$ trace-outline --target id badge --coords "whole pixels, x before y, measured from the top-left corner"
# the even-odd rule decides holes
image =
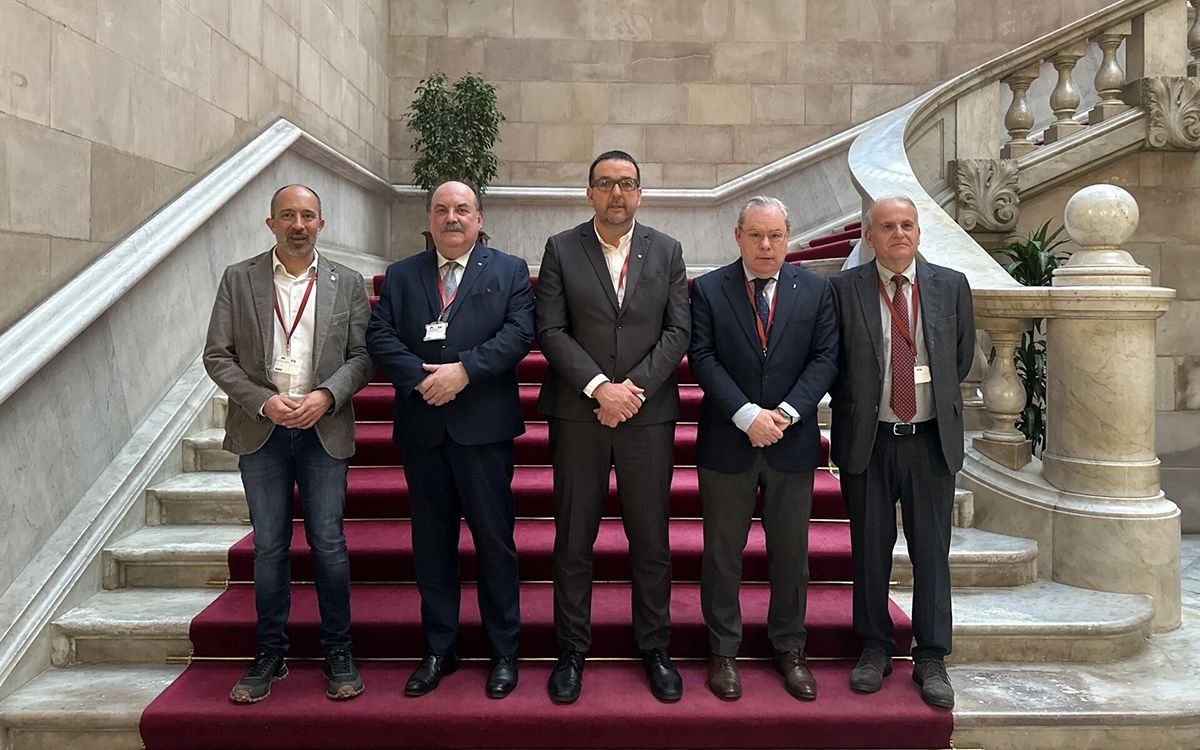
[[[929,365],[918,365],[914,367],[914,384],[930,383],[931,379],[931,371]]]
[[[424,341],[434,341],[445,340],[447,333],[448,323],[441,321],[435,321],[426,325]]]
[[[298,359],[289,355],[281,355],[274,364],[273,371],[280,374],[291,376],[299,375],[301,371],[301,366]]]

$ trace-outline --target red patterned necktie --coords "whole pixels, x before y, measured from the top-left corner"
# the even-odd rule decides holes
[[[909,334],[910,322],[909,307],[903,292],[904,286],[907,280],[903,275],[893,275],[892,280],[896,288],[892,301],[892,305],[896,313],[892,318],[891,339],[891,408],[901,422],[910,422],[916,414],[916,398],[914,378],[914,370],[916,358],[915,337]],[[913,342],[913,347],[909,343],[910,337]]]

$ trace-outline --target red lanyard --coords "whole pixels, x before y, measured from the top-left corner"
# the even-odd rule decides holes
[[[279,304],[277,287],[273,284],[274,310],[278,321],[285,335],[285,349],[290,355],[290,340],[296,329],[297,329],[315,283],[316,277],[316,273],[311,273],[307,284],[306,289],[292,325],[290,329],[285,325]]]
[[[768,321],[768,326],[764,328],[761,318],[757,312],[757,304],[755,300],[750,281],[746,280],[746,287],[747,293],[751,304],[751,308],[754,313],[754,317],[762,351],[766,353],[768,340],[768,332],[773,323],[778,295],[778,289],[772,297],[769,310]]]
[[[437,321],[443,320],[444,316],[456,297],[461,285],[461,281],[452,294],[447,298],[444,285],[444,278],[442,274],[437,273],[439,296],[444,306],[438,316]],[[455,273],[452,267],[449,273]],[[449,261],[457,265],[456,261]]]
[[[916,352],[916,346],[912,332],[916,330],[919,312],[919,287],[914,279],[912,286],[912,321],[911,326],[904,323],[888,295],[883,280],[878,278],[879,288],[881,297],[887,306],[891,316],[902,336],[914,353]]]

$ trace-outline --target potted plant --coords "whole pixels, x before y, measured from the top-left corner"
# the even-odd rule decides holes
[[[1035,319],[1032,330],[1025,333],[1015,353],[1015,366],[1026,392],[1026,403],[1017,427],[1031,441],[1034,452],[1040,452],[1046,438],[1046,345],[1043,330],[1044,319]],[[1060,236],[1065,229],[1061,226],[1053,232],[1049,231],[1050,220],[1048,220],[1022,241],[1015,241],[995,249],[993,253],[1006,259],[1002,266],[1014,279],[1026,286],[1048,286],[1052,284],[1054,270],[1067,260],[1068,254],[1055,250],[1069,240]]]
[[[412,147],[418,156],[411,171],[417,184],[428,193],[445,180],[458,180],[474,184],[482,194],[497,172],[498,161],[492,149],[499,140],[499,125],[506,119],[498,108],[495,86],[476,75],[468,74],[451,83],[444,73],[437,72],[421,80],[405,116],[407,127],[415,135]],[[486,244],[488,237],[481,232],[480,241]],[[430,247],[431,239],[426,231],[426,244]]]

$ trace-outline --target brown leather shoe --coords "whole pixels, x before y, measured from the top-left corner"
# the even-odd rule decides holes
[[[712,693],[722,700],[736,700],[741,697],[742,691],[739,672],[734,658],[711,654],[710,656],[707,685]]]
[[[795,698],[808,701],[814,700],[817,696],[817,687],[815,678],[808,666],[806,656],[800,649],[792,649],[784,652],[776,652],[774,660],[776,668],[783,676],[786,689]]]

